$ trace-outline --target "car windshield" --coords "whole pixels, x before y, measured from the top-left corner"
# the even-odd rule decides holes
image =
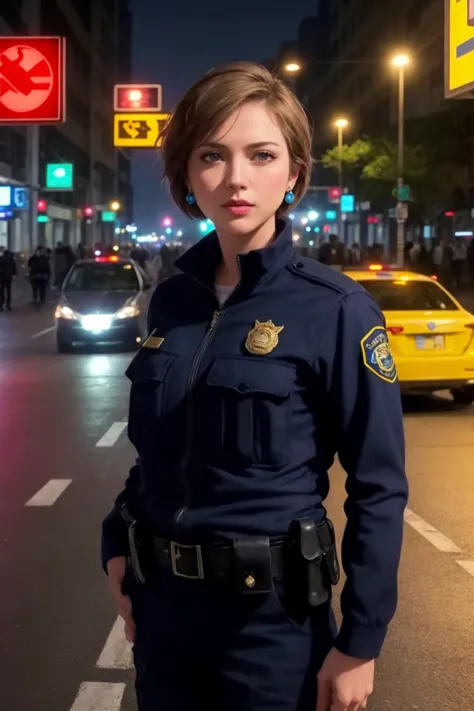
[[[82,263],[74,266],[64,286],[64,291],[139,291],[139,283],[135,270],[131,264],[125,263]]]
[[[359,282],[373,297],[383,312],[392,310],[401,311],[433,311],[458,310],[457,304],[434,282],[428,281],[407,281],[401,280],[363,280]]]

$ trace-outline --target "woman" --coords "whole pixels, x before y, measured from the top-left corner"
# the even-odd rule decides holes
[[[261,66],[241,62],[211,71],[184,96],[167,125],[162,146],[165,171],[174,200],[187,216],[211,219],[217,228],[178,260],[180,273],[158,285],[149,309],[149,337],[126,371],[131,381],[129,436],[139,457],[103,528],[103,564],[129,640],[133,641],[139,711],[181,711],[202,708],[230,711],[315,711],[334,711],[363,710],[372,689],[374,665],[396,606],[397,573],[407,492],[400,394],[382,315],[367,293],[350,279],[310,260],[294,260],[291,222],[284,215],[304,196],[311,174],[311,135],[305,112],[288,88]],[[348,475],[347,525],[343,542],[343,562],[347,579],[342,598],[343,625],[337,632],[329,599],[338,574],[331,527],[322,504],[328,493],[328,470],[337,452]]]

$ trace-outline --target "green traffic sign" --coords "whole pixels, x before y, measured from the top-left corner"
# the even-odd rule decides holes
[[[74,168],[73,164],[61,163],[63,164],[47,164],[46,169],[46,189],[53,190],[73,190]]]
[[[393,190],[393,195],[401,202],[410,202],[410,186],[406,185],[403,185],[398,187]]]
[[[116,216],[115,212],[111,211],[103,211],[102,214],[102,222],[109,222],[107,223],[115,222]]]

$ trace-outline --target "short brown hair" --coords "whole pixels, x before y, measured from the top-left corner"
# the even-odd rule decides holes
[[[261,65],[249,62],[236,62],[213,69],[188,90],[176,107],[163,131],[161,148],[164,165],[164,176],[168,180],[172,197],[177,206],[188,216],[196,218],[204,216],[196,204],[191,206],[186,202],[187,186],[186,179],[188,162],[195,146],[205,141],[224,121],[244,104],[253,101],[261,101],[271,109],[286,139],[292,165],[299,169],[299,175],[293,190],[295,198],[292,208],[304,195],[311,180],[312,159],[311,155],[312,133],[305,109],[284,82]],[[291,207],[283,202],[278,214],[283,214]]]

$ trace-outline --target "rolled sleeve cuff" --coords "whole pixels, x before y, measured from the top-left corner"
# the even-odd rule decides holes
[[[384,643],[388,628],[387,626],[372,626],[343,622],[343,623],[334,644],[335,648],[342,653],[349,656],[361,659],[376,659],[380,654]]]

